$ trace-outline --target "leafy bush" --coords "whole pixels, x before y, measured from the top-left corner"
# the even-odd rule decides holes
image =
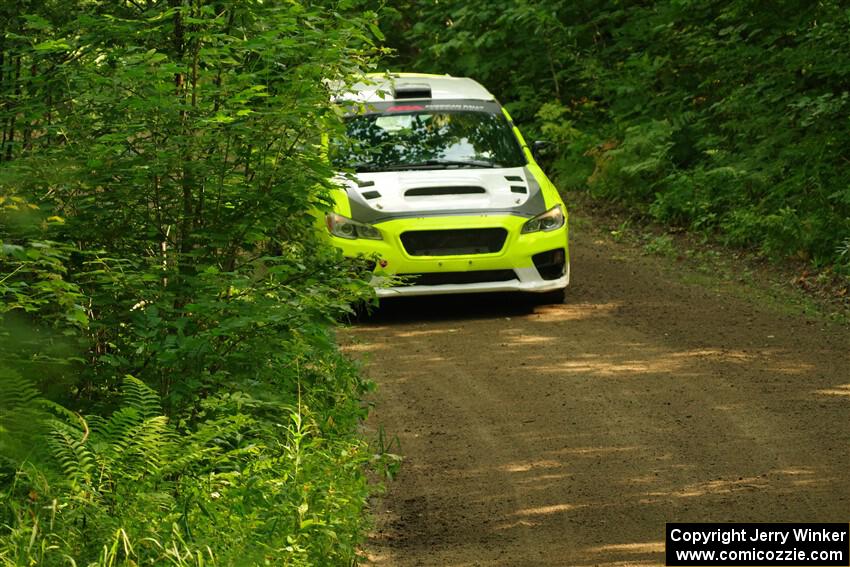
[[[647,201],[651,195],[664,190],[664,185],[671,168],[669,153],[672,146],[670,125],[665,122],[655,121],[626,128],[622,143],[616,145],[604,146],[591,151],[596,163],[596,169],[587,181],[592,193],[617,201],[632,203],[642,203]]]
[[[338,352],[329,327],[352,303],[372,297],[358,270],[317,238],[314,220],[327,206],[332,169],[323,157],[321,134],[341,127],[324,80],[345,80],[370,64],[373,14],[335,12],[316,3],[199,2],[106,2],[34,3],[1,10],[3,27],[0,121],[4,126],[0,192],[0,564],[176,564],[347,564],[355,562],[365,523],[367,449],[356,433],[365,412],[359,400],[368,385]]]
[[[361,472],[367,459],[363,445],[352,436],[327,436],[312,415],[257,399],[241,392],[208,397],[201,405],[206,417],[194,430],[178,430],[161,412],[157,395],[142,382],[128,375],[123,381],[123,403],[109,416],[79,416],[67,411],[48,411],[57,407],[38,397],[36,388],[19,377],[3,382],[16,396],[5,395],[1,406],[7,415],[26,416],[47,431],[49,457],[37,463],[29,459],[15,463],[13,478],[3,496],[8,531],[0,541],[0,559],[12,566],[34,561],[41,565],[66,564],[68,558],[84,559],[88,564],[107,565],[127,561],[143,564],[171,563],[180,565],[281,563],[288,564],[346,563],[354,558],[361,531],[361,508],[369,491]],[[33,424],[17,429],[5,427],[12,439],[23,429],[31,435]],[[276,420],[257,418],[257,412],[275,411]]]
[[[555,174],[565,189],[584,186],[593,171],[594,163],[590,151],[593,145],[593,138],[577,128],[575,122],[571,117],[576,114],[576,110],[568,108],[557,102],[549,102],[542,105],[537,113],[536,117],[539,122],[541,134],[543,139],[554,143],[559,151],[557,157],[551,166]]]

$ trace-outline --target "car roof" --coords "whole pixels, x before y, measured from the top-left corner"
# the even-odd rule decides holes
[[[374,73],[365,75],[365,80],[354,84],[349,91],[334,98],[338,102],[352,102],[359,103],[401,100],[427,99],[436,100],[455,100],[460,99],[473,100],[494,101],[495,97],[482,85],[470,78],[454,77],[447,75],[439,75],[412,73]]]

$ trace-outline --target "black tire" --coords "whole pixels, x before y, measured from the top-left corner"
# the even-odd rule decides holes
[[[565,292],[566,292],[565,288],[557,290],[536,294],[536,303],[539,305],[556,305],[563,304],[566,297]]]

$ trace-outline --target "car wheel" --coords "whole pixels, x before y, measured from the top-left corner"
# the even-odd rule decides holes
[[[544,305],[563,304],[566,297],[564,288],[539,294],[538,293],[536,303],[539,305]]]

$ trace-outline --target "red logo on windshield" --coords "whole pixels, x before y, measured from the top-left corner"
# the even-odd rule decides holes
[[[424,110],[425,107],[420,105],[397,105],[399,106],[394,106],[387,109],[387,112],[396,112],[415,111]]]

